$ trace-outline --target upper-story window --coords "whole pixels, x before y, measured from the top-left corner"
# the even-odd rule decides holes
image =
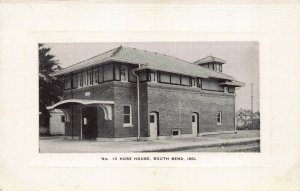
[[[150,81],[155,82],[157,81],[156,75],[156,71],[150,71]]]
[[[83,77],[83,87],[86,87],[88,85],[87,80],[88,82],[87,77],[87,71],[85,71],[82,73]]]
[[[215,65],[215,69],[218,73],[220,70],[220,65],[218,64]]]
[[[195,78],[191,78],[191,81],[192,87],[197,87],[197,79]]]
[[[201,88],[202,88],[202,79],[200,78],[198,78],[198,87]]]
[[[83,87],[83,75],[84,74],[80,73],[78,75],[78,80],[79,82],[78,87]]]
[[[93,68],[93,72],[94,84],[98,84],[99,77],[98,68],[94,69]]]
[[[99,75],[98,79],[98,83],[99,83],[103,82],[104,78],[103,73],[103,68],[101,65],[99,68],[98,75]]]
[[[94,71],[90,70],[88,72],[88,85],[93,85],[93,72]]]
[[[123,81],[127,82],[128,80],[128,68],[125,66],[123,64],[120,68],[120,71],[121,81]]]
[[[114,80],[114,69],[113,64],[105,64],[107,65],[103,65],[103,71],[104,77],[104,81],[110,81]]]
[[[64,89],[70,89],[71,87],[71,76],[68,76],[64,77]]]
[[[72,81],[73,85],[72,83],[72,88],[77,88],[78,86],[78,75],[77,74],[73,74],[72,77],[73,77]]]
[[[190,86],[190,77],[188,76],[181,76],[181,84],[183,85]]]
[[[231,86],[230,86],[227,88],[229,93],[234,93],[235,91],[235,87]]]
[[[180,75],[176,74],[171,74],[171,83],[174,84],[180,84],[181,80],[180,79]]]

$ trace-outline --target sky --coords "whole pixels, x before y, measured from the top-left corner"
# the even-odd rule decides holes
[[[173,56],[188,61],[193,62],[210,55],[226,60],[226,64],[223,65],[223,73],[233,76],[237,80],[247,84],[243,87],[239,88],[236,92],[236,108],[237,110],[241,108],[247,109],[251,109],[251,83],[253,83],[253,110],[255,111],[259,110],[259,43],[252,41],[229,41],[225,42],[122,42],[100,43],[49,43],[44,45],[51,48],[51,52],[59,62],[61,67],[63,68],[79,62],[117,47],[121,45],[141,49]]]

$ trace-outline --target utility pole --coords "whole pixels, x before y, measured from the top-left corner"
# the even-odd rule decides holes
[[[251,126],[253,130],[253,83],[251,83]]]

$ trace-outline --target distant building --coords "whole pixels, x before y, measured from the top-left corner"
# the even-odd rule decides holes
[[[236,112],[237,122],[237,127],[242,127],[247,125],[251,123],[251,116],[252,112],[249,110],[245,110],[241,109]]]
[[[65,88],[63,101],[59,102],[47,108],[52,109],[58,108],[65,112],[65,132],[66,138],[83,139],[94,139],[101,141],[136,140],[138,136],[143,140],[150,140],[180,137],[195,137],[206,133],[225,132],[235,132],[235,93],[236,87],[242,87],[243,83],[236,81],[233,77],[223,73],[224,60],[210,56],[192,63],[175,57],[133,48],[121,46],[63,69],[53,75],[64,78]],[[140,128],[138,128],[138,121],[140,117]],[[137,81],[139,85],[139,91],[137,91]],[[138,104],[138,96],[140,101]]]

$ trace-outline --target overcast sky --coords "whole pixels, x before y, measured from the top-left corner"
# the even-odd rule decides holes
[[[237,96],[236,99],[236,109],[242,108],[249,109],[251,108],[251,83],[254,83],[254,111],[259,110],[259,46],[258,42],[163,42],[165,43],[157,42],[149,42],[145,43],[141,42],[127,43],[118,42],[114,43],[58,43],[44,44],[51,48],[51,52],[60,63],[61,67],[66,67],[104,52],[122,45],[169,55],[188,61],[193,62],[209,55],[215,56],[227,61],[227,63],[223,65],[223,72],[234,77],[238,81],[244,82],[246,86],[241,88],[236,91]]]

